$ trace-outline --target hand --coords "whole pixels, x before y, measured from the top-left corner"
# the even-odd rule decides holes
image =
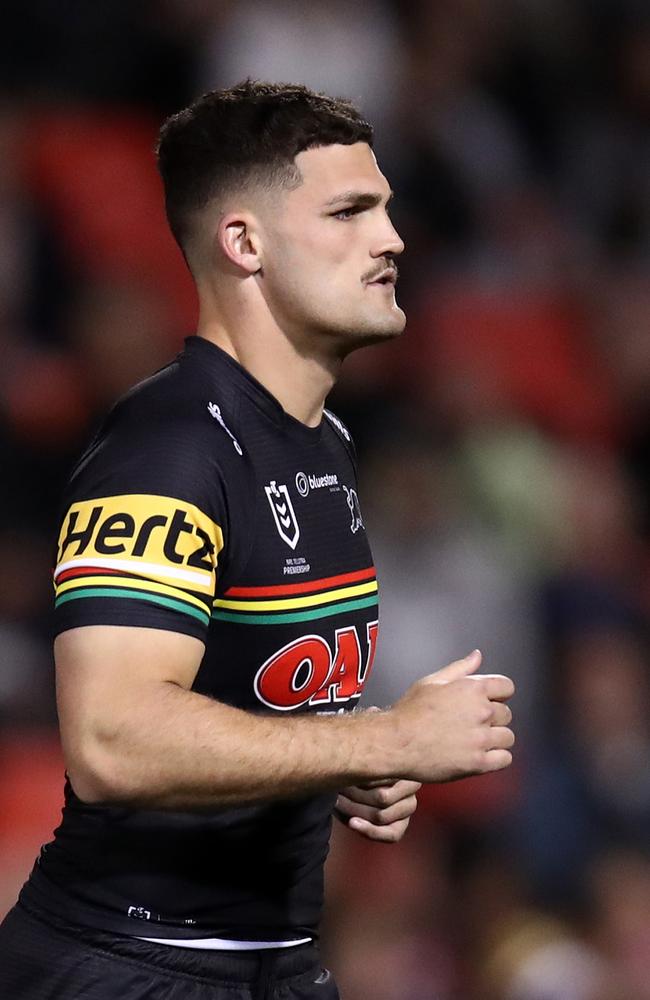
[[[370,784],[362,787],[350,786],[340,792],[335,805],[335,814],[348,827],[371,840],[386,843],[393,843],[398,841],[404,836],[412,815],[417,807],[416,793],[422,787],[419,782],[404,780]]]
[[[468,656],[416,682],[384,716],[392,729],[391,745],[395,747],[395,773],[420,782],[441,782],[502,769],[510,765],[515,737],[509,726],[513,715],[505,703],[514,693],[514,682],[502,675],[476,675],[482,659],[480,651],[476,650]]]

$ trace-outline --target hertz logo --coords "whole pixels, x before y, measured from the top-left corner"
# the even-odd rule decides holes
[[[184,501],[156,495],[122,495],[80,502],[72,505],[65,516],[59,537],[57,562],[60,570],[62,564],[93,561],[95,565],[114,560],[127,563],[156,563],[164,575],[165,566],[171,571],[169,575],[177,576],[180,568],[186,567],[205,575],[205,585],[210,586],[219,551],[223,548],[223,536],[220,527],[195,506]]]

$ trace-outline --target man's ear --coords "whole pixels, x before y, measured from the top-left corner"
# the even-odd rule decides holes
[[[228,213],[220,220],[216,237],[219,249],[238,270],[245,272],[244,276],[258,273],[262,270],[261,249],[261,242],[258,235],[253,217],[243,213]]]

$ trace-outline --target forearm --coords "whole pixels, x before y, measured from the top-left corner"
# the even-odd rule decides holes
[[[96,626],[67,631],[56,639],[57,698],[65,760],[73,788],[82,801],[119,803],[142,809],[209,810],[273,799],[282,799],[401,778],[417,782],[444,781],[509,766],[514,735],[508,726],[512,714],[503,701],[513,695],[512,681],[498,676],[468,677],[480,665],[480,654],[474,653],[415,683],[389,711],[326,716],[260,715],[233,708],[191,690],[203,655],[203,645],[193,637],[151,629]]]
[[[158,683],[141,692],[141,697],[122,707],[118,718],[84,735],[85,751],[68,755],[78,763],[68,769],[77,794],[86,801],[117,801],[144,808],[186,810],[200,810],[328,791],[385,777],[389,767],[384,718],[375,714],[287,717],[255,715],[223,704],[171,683]]]

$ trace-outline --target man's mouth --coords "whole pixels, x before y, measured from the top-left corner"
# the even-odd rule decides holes
[[[389,285],[394,286],[396,282],[397,273],[395,268],[387,268],[377,276],[366,283],[370,285]]]

